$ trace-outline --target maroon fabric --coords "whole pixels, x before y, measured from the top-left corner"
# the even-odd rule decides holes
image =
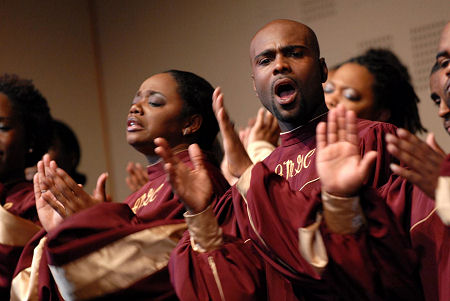
[[[182,215],[185,211],[184,207],[178,197],[173,193],[170,185],[167,181],[162,162],[148,167],[149,182],[138,191],[129,196],[124,203],[103,203],[82,211],[68,218],[59,226],[48,234],[48,239],[46,247],[46,264],[57,265],[63,265],[96,251],[117,240],[142,230],[162,225],[183,223],[184,219]],[[126,298],[134,300],[173,300],[177,299],[169,280],[168,269],[166,267],[150,276],[135,283],[130,287],[102,297],[98,300],[122,300]],[[218,168],[207,161],[205,165],[213,182],[213,189],[216,196],[222,195],[229,187]],[[39,279],[40,295],[48,294],[56,296],[55,286],[48,268],[42,268],[43,261],[41,262]],[[146,205],[138,209],[135,215],[131,209],[139,198],[152,189],[156,189],[164,184],[153,199]],[[187,150],[176,154],[183,162],[192,167]],[[28,248],[28,255],[25,254],[21,257],[32,257],[32,248]],[[47,274],[41,282],[41,274]],[[27,267],[24,263],[23,268]]]
[[[318,275],[300,254],[298,248],[298,228],[312,224],[321,208],[320,185],[315,165],[315,127],[327,117],[323,116],[292,132],[281,135],[281,146],[262,162],[253,166],[250,188],[244,200],[235,186],[218,202],[215,209],[225,234],[236,236],[234,243],[240,245],[248,238],[263,263],[258,265],[265,270],[265,279],[281,279],[278,286],[268,281],[266,286],[260,281],[256,283],[265,291],[271,300],[306,300],[363,299],[380,300],[394,298],[421,300],[423,295],[416,268],[416,259],[404,230],[410,221],[410,203],[404,200],[411,188],[406,184],[394,192],[388,186],[399,179],[389,170],[389,164],[394,160],[385,149],[385,132],[395,133],[395,127],[388,124],[358,119],[358,128],[361,140],[360,146],[362,155],[371,150],[377,150],[376,165],[361,192],[361,202],[369,225],[354,235],[338,235],[329,232],[325,225],[320,225],[330,260],[322,278]],[[204,269],[205,276],[210,267],[198,264],[198,257],[208,256],[193,251],[184,237],[185,244],[179,244],[172,254],[170,267],[172,280],[179,295],[186,286],[201,290],[207,287],[205,279],[196,277],[195,269]],[[215,256],[234,257],[228,263],[231,267],[240,266],[239,256],[246,257],[241,248],[236,248],[236,254],[230,256],[230,244],[225,244],[222,249],[214,251]],[[224,258],[224,265],[217,267],[224,277],[224,282],[233,280],[233,275],[250,279],[246,274],[257,274],[245,268],[238,273],[229,272]],[[178,275],[176,271],[186,269],[193,271],[188,275]],[[186,300],[200,300],[190,295]],[[232,215],[226,210],[234,210]]]
[[[413,247],[416,249],[420,259],[420,274],[425,295],[426,300],[450,300],[450,227],[443,224],[441,220],[434,210],[435,208],[435,202],[414,186],[413,195],[413,199],[411,211],[411,229],[410,234]],[[441,166],[440,176],[450,176],[450,155],[448,155]]]
[[[0,201],[2,206],[8,203],[13,204],[7,210],[11,213],[40,225],[37,214],[35,205],[35,201],[32,182],[23,181],[6,185],[0,184]],[[10,287],[13,274],[23,248],[24,247],[11,246],[0,244],[0,300],[9,300],[10,292]],[[20,236],[20,233],[15,234]]]
[[[440,175],[443,176],[450,176],[450,155],[449,153],[441,166]]]

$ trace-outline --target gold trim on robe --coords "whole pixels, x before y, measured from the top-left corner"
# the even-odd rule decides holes
[[[164,225],[143,230],[132,234],[110,244],[95,252],[89,254],[62,266],[48,265],[51,271],[62,297],[66,300],[85,300],[112,293],[129,287],[134,283],[149,276],[167,266],[172,251],[186,229],[186,224],[180,224]]]
[[[262,161],[274,151],[276,147],[270,143],[266,141],[262,140],[258,140],[252,142],[248,144],[247,148],[247,152],[249,156],[253,163],[256,163]]]
[[[12,246],[25,246],[28,241],[42,228],[30,221],[15,215],[7,211],[4,207],[0,206],[0,244]]]
[[[212,272],[218,289],[221,297],[221,300],[224,301],[226,300],[225,297],[222,285],[220,279],[214,259],[212,256],[208,256],[208,263],[210,267]]]
[[[340,197],[332,195],[322,190],[322,197],[324,213],[325,222],[328,228],[333,232],[339,234],[352,234],[357,232],[365,223],[365,219],[360,204],[360,200],[358,196],[350,197]]]
[[[305,260],[310,264],[319,275],[323,272],[328,262],[328,258],[324,242],[321,234],[319,229],[322,218],[321,214],[317,214],[316,221],[312,224],[306,227],[300,228],[298,229],[299,245],[299,249],[300,253]]]
[[[436,201],[435,205],[436,207],[436,211],[438,215],[441,219],[444,224],[448,226],[450,225],[450,177],[446,176],[442,176],[438,178],[438,183],[436,191]]]
[[[40,262],[42,256],[43,250],[47,237],[43,237],[35,248],[33,253],[33,257],[31,266],[25,269],[18,273],[16,277],[12,280],[11,291],[11,301],[38,300],[38,273]]]
[[[299,252],[303,257],[315,270],[320,275],[328,262],[328,258],[322,236],[319,228],[321,220],[321,216],[318,214],[316,222],[306,227],[298,229],[299,236]],[[236,186],[247,206],[247,212],[250,224],[255,233],[264,246],[269,248],[261,236],[257,231],[255,226],[248,206],[248,202],[246,198],[246,195],[249,189],[251,180],[251,174],[253,166],[250,166],[241,176],[236,184]]]
[[[218,248],[223,245],[222,230],[219,226],[216,218],[210,205],[206,209],[199,213],[195,214],[184,213],[184,217],[187,224],[190,235],[190,239],[193,250],[202,253],[210,251]]]

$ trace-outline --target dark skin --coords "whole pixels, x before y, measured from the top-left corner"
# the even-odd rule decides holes
[[[271,22],[258,31],[250,43],[250,56],[254,89],[263,105],[277,118],[281,131],[288,131],[306,123],[315,117],[327,111],[324,99],[322,84],[327,79],[327,68],[324,59],[319,57],[319,52],[316,37],[309,27],[297,22],[286,20],[276,20]]]
[[[183,117],[182,111],[184,100],[178,95],[176,82],[169,73],[161,73],[153,76],[144,81],[132,103],[129,111],[127,123],[127,140],[129,144],[145,155],[150,165],[161,159],[155,152],[154,138],[161,136],[168,140],[166,146],[174,153],[186,149],[193,139],[191,134],[195,133],[201,126],[202,118],[198,115],[187,116]],[[75,181],[54,162],[47,153],[38,164],[38,172],[34,178],[36,196],[38,212],[42,224],[47,231],[55,227],[65,218],[76,213],[106,200],[105,185],[107,174],[102,174],[97,181],[97,187],[93,195],[90,195],[77,185]]]
[[[387,150],[410,168],[407,169],[395,164],[390,165],[393,172],[403,177],[418,187],[429,197],[434,200],[439,176],[440,167],[445,158],[446,154],[437,144],[432,133],[428,135],[426,142],[404,129],[397,129],[397,136],[391,135],[386,135],[387,146]],[[450,24],[449,21],[442,32],[437,54],[436,59],[440,66],[439,70],[432,74],[430,78],[431,99],[439,106],[438,116],[443,118],[447,132],[449,132],[449,117],[450,113],[448,105],[450,105]]]
[[[326,78],[326,67],[318,58],[318,50],[310,40],[312,34],[305,25],[293,21],[277,20],[270,23],[257,33],[250,46],[250,54],[256,64],[261,59],[268,60],[267,64],[273,68],[257,65],[263,70],[254,74],[255,89],[262,102],[277,118],[282,130],[292,129],[327,111],[321,84]],[[330,111],[328,125],[322,122],[317,129],[317,166],[323,189],[329,193],[343,197],[355,195],[368,175],[376,156],[375,152],[367,152],[364,157],[360,158],[359,141],[356,128],[356,118],[354,112],[348,111],[341,105],[337,109]],[[154,140],[159,146],[156,150],[166,163],[165,167],[172,186],[180,197],[192,209],[191,213],[199,213],[208,206],[212,193],[206,184],[201,164],[196,164],[193,170],[173,156],[164,140]],[[238,178],[252,163],[231,123],[223,104],[223,93],[217,88],[213,96],[213,108],[221,130],[225,152],[229,162],[230,171]],[[290,74],[290,79],[286,82],[294,86],[294,93],[288,94],[287,105],[283,104],[286,99],[278,99],[273,85],[284,74]],[[299,56],[290,54],[292,49],[286,42],[287,36],[297,34],[294,38],[294,45],[300,44],[300,49],[307,53]],[[201,155],[200,150],[195,147],[189,154],[197,158]],[[197,189],[193,186],[182,184],[187,183],[203,183],[203,189]],[[318,96],[308,103],[310,97]],[[258,45],[266,45],[268,50]]]
[[[12,103],[6,95],[0,92],[0,182],[5,184],[25,179],[24,178],[25,160],[25,156],[28,150],[27,144],[25,140],[25,130],[22,124],[22,121],[14,110]]]

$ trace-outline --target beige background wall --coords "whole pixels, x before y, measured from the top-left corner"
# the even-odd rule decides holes
[[[36,86],[48,100],[53,117],[64,121],[73,128],[79,138],[82,150],[82,158],[79,170],[88,176],[87,190],[91,191],[97,176],[106,169],[106,164],[100,119],[101,113],[99,106],[91,28],[87,1],[59,1],[55,0],[35,1],[0,1],[0,40],[2,41],[0,49],[0,72],[7,72],[16,73],[25,78],[33,79]]]
[[[198,0],[140,1],[97,0],[92,2],[84,1],[40,1],[38,5],[31,1],[9,1],[0,7],[0,36],[5,43],[0,50],[0,71],[12,71],[34,79],[37,85],[48,98],[54,115],[67,121],[77,132],[83,148],[83,156],[80,170],[89,175],[88,189],[93,186],[97,175],[108,166],[114,184],[110,192],[120,201],[129,193],[124,183],[125,173],[124,169],[128,160],[144,161],[143,157],[126,144],[125,137],[126,116],[132,97],[143,80],[152,74],[171,68],[185,69],[202,75],[214,85],[222,86],[226,96],[226,104],[236,124],[244,124],[257,110],[259,103],[252,90],[248,54],[249,41],[256,30],[265,23],[275,18],[290,18],[305,22],[315,30],[318,36],[322,52],[330,66],[362,51],[370,46],[383,46],[393,49],[409,68],[422,103],[420,107],[422,119],[428,129],[436,133],[439,142],[450,152],[450,144],[441,122],[436,116],[437,111],[429,99],[427,77],[432,64],[439,32],[450,14],[450,7],[447,0],[382,0],[374,1],[352,0],[300,0],[202,1]],[[92,24],[96,31],[97,48],[92,41]],[[95,60],[94,49],[99,50],[99,61]],[[89,3],[93,4],[93,10],[89,10]],[[102,120],[107,123],[102,129]]]

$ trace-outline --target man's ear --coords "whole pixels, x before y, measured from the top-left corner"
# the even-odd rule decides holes
[[[254,81],[254,76],[255,75],[251,74],[253,89],[257,97],[259,98],[259,96],[256,90],[255,79]]]
[[[324,59],[323,57],[319,59],[321,74],[321,82],[324,83],[326,82],[328,75],[328,69],[325,61],[325,57]]]
[[[185,123],[185,125],[183,128],[183,136],[189,135],[194,133],[197,132],[200,128],[203,120],[202,116],[198,114],[193,114],[195,115],[190,116]]]

